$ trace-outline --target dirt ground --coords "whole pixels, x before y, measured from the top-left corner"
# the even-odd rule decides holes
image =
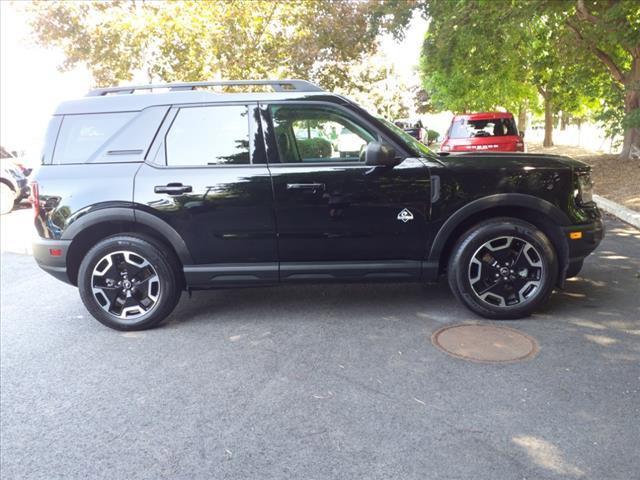
[[[562,145],[545,148],[540,144],[527,143],[528,152],[537,153],[545,153],[567,155],[585,162],[592,166],[595,193],[637,211],[640,211],[640,160],[630,160],[622,161],[615,155],[597,153],[579,147]]]

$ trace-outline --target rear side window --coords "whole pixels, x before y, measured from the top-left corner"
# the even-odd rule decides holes
[[[113,113],[70,115],[65,116],[62,122],[55,148],[54,163],[63,164],[85,163],[108,141],[135,116],[137,112],[119,112]]]
[[[232,105],[225,106],[186,107],[179,110],[165,138],[167,166],[206,166],[250,164],[248,106]]]
[[[501,118],[478,120],[470,120],[462,118],[454,121],[451,127],[449,138],[474,138],[489,137],[517,135],[517,129],[513,118]]]

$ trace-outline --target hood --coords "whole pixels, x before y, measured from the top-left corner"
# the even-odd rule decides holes
[[[494,152],[490,153],[466,152],[460,153],[442,154],[438,155],[440,161],[450,167],[457,168],[456,167],[486,169],[514,168],[541,169],[553,168],[568,169],[576,169],[581,170],[591,168],[585,163],[574,159],[570,157],[558,155],[505,152],[504,153]]]

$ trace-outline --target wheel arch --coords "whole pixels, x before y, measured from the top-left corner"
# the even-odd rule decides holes
[[[6,184],[6,185],[10,187],[13,192],[15,193],[17,192],[16,187],[9,179],[2,177],[0,177],[0,183]]]
[[[182,265],[193,263],[191,255],[186,245],[178,233],[168,224],[154,215],[129,208],[104,208],[87,213],[69,225],[62,235],[62,239],[71,240],[67,253],[66,263],[68,277],[72,284],[77,285],[77,278],[80,264],[88,250],[100,240],[109,236],[121,233],[137,233],[147,235],[158,242],[171,251]]]
[[[500,194],[482,198],[472,202],[461,208],[448,218],[437,233],[429,253],[428,260],[437,263],[439,273],[443,273],[446,267],[454,245],[463,233],[477,224],[492,218],[501,217],[513,217],[529,222],[538,228],[548,237],[557,253],[560,268],[558,282],[561,286],[564,280],[569,260],[569,252],[568,243],[561,228],[571,224],[569,217],[557,207],[545,200],[524,194]]]

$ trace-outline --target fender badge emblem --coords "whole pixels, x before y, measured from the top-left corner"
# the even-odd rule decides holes
[[[409,221],[414,219],[413,215],[409,210],[405,208],[398,214],[397,219],[402,222],[406,223]]]

